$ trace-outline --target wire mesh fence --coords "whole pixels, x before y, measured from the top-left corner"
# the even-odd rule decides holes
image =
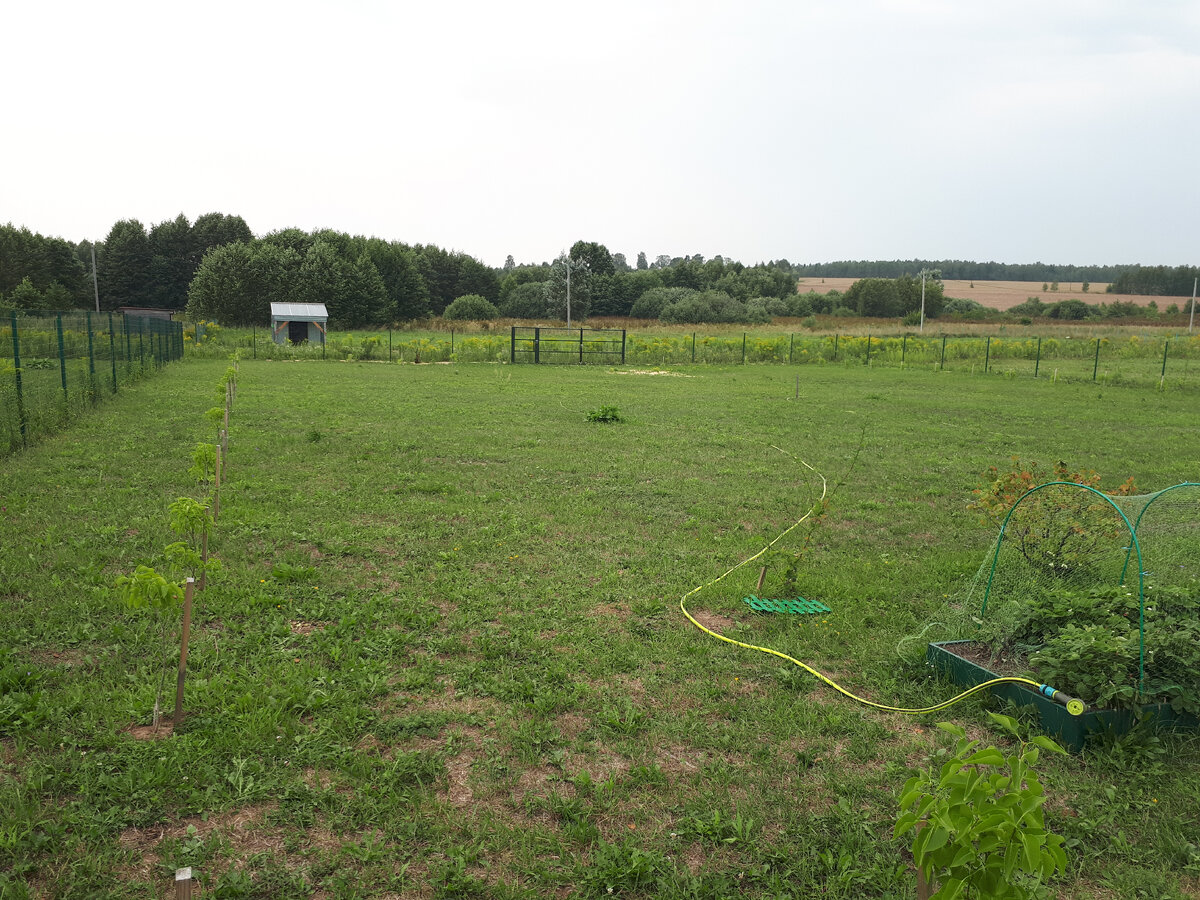
[[[20,448],[37,436],[59,429],[87,408],[118,392],[122,385],[183,356],[183,329],[181,323],[162,319],[74,310],[70,311],[18,311],[0,315],[0,456]]]

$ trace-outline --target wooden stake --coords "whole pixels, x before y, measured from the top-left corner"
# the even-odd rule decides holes
[[[756,595],[761,592],[762,586],[764,582],[767,571],[767,567],[763,566],[761,569],[756,588]]]
[[[198,585],[198,590],[203,591],[206,589],[206,570],[208,558],[208,534],[206,530],[202,535],[202,548],[201,552],[202,562],[202,568]]]
[[[182,720],[184,687],[190,630],[192,604],[195,581],[191,576],[186,579],[181,644],[181,652],[179,664],[175,705],[173,720],[173,726],[177,728]]]
[[[193,880],[191,867],[176,869],[175,876],[175,883],[176,889],[175,896],[176,900],[189,900],[192,896],[191,886]]]
[[[219,501],[222,469],[222,452],[220,442],[216,447],[214,480],[213,521],[216,522],[219,516],[220,503]]]

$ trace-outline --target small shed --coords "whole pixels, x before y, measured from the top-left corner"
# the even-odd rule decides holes
[[[325,304],[299,303],[270,303],[272,337],[275,343],[280,344],[287,342],[297,344],[307,341],[311,343],[324,345],[328,315]]]

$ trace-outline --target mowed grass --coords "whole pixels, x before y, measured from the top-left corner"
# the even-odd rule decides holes
[[[184,723],[168,738],[135,741],[129,726],[149,724],[159,674],[174,663],[150,618],[121,609],[112,580],[162,552],[170,501],[199,491],[185,473],[226,362],[189,361],[135,386],[64,433],[3,463],[0,500],[0,896],[167,897],[176,866],[192,865],[206,897],[913,897],[915,884],[905,847],[890,838],[899,788],[944,745],[932,721],[950,717],[992,743],[983,701],[969,701],[931,719],[880,713],[852,704],[777,660],[707,638],[679,614],[678,598],[756,552],[809,509],[820,488],[802,459],[837,486],[827,517],[790,535],[786,546],[806,546],[801,593],[833,608],[821,619],[755,617],[739,601],[754,589],[758,569],[745,567],[693,597],[689,608],[729,634],[793,654],[883,703],[925,705],[955,692],[895,645],[921,628],[974,573],[992,536],[965,507],[982,471],[1013,456],[1096,468],[1111,486],[1132,475],[1144,491],[1195,479],[1195,399],[1181,393],[913,370],[819,367],[796,370],[762,367],[679,369],[675,375],[595,368],[242,361],[220,520],[212,546],[224,567],[196,602]],[[1068,838],[1071,871],[1055,886],[1059,897],[1184,897],[1200,891],[1197,740],[1140,733],[1046,765],[1051,827]],[[603,405],[619,407],[623,423],[590,423],[585,414]]]

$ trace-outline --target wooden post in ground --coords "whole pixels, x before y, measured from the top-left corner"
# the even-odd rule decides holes
[[[193,879],[191,866],[175,870],[175,900],[189,900],[193,897],[191,888]]]
[[[216,448],[215,460],[214,479],[213,518],[215,524],[219,516],[220,502],[220,491],[222,471],[222,452],[221,443],[219,442]]]
[[[182,720],[184,687],[190,630],[192,604],[195,581],[193,577],[187,577],[185,588],[181,645],[181,652],[178,671],[175,707],[173,719],[173,726],[177,728]]]
[[[760,570],[760,574],[756,586],[756,597],[761,592],[767,571],[767,567],[763,566]]]
[[[206,529],[202,535],[202,545],[201,549],[202,567],[198,586],[198,590],[203,591],[206,589],[206,570],[208,559],[208,533]]]

